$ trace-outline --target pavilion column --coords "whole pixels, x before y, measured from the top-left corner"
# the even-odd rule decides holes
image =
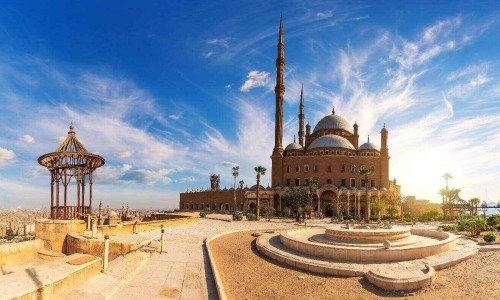
[[[53,211],[54,205],[54,174],[53,172],[55,171],[51,171],[51,203],[50,218],[53,219],[54,219]]]
[[[64,174],[64,179],[63,183],[64,187],[64,219],[67,219],[67,187],[68,183],[67,178],[67,172],[65,169]]]
[[[80,176],[78,173],[77,178],[77,213],[81,212],[80,207],[80,185],[81,179],[79,178]]]
[[[92,214],[92,188],[93,184],[92,171],[90,171],[89,176],[89,212],[87,213]]]
[[[59,172],[57,169],[55,174],[56,176],[56,208],[55,219],[59,219],[59,215],[60,199],[60,177]]]
[[[348,190],[347,193],[347,216],[350,216],[350,194]]]
[[[81,182],[82,198],[82,204],[81,202],[82,207],[81,211],[84,212],[85,206],[85,175],[83,175],[82,178]]]

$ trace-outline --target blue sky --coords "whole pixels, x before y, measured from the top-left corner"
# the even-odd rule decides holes
[[[173,208],[178,205],[179,191],[209,186],[209,173],[221,173],[222,186],[232,186],[231,167],[237,163],[241,169],[240,179],[254,185],[253,167],[260,164],[270,169],[274,127],[274,95],[276,46],[279,16],[283,12],[285,31],[285,145],[292,141],[298,126],[297,116],[300,87],[304,83],[306,120],[314,125],[335,106],[337,113],[352,123],[357,120],[362,141],[369,133],[375,144],[380,144],[380,130],[385,122],[388,131],[391,160],[391,178],[397,178],[405,194],[438,201],[437,190],[443,186],[442,174],[448,172],[454,175],[450,185],[462,189],[461,197],[468,199],[475,196],[497,202],[500,198],[500,72],[500,6],[497,1],[368,1],[226,1],[150,1],[146,4],[134,1],[2,1],[0,7],[0,207],[47,207],[50,202],[49,176],[36,161],[38,155],[55,150],[73,120],[77,134],[89,150],[105,156],[107,165],[97,171],[94,198],[117,208],[124,200],[134,207]],[[267,174],[263,179],[265,186],[270,181]]]

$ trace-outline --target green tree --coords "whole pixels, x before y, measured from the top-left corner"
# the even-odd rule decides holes
[[[303,188],[292,188],[285,193],[282,198],[282,202],[283,206],[288,208],[292,210],[294,215],[296,214],[298,210],[303,208],[304,207],[305,207],[308,202],[308,197],[307,190]]]
[[[365,183],[366,197],[368,208],[367,206],[366,214],[366,218],[369,222],[371,211],[371,210],[369,198],[368,176],[374,172],[374,168],[372,167],[361,167],[359,170],[359,172],[360,176],[364,177]]]
[[[380,217],[380,212],[381,212],[385,209],[385,205],[384,201],[380,199],[378,197],[371,200],[371,207],[375,212],[378,217]]]
[[[388,207],[386,210],[390,217],[393,218],[396,213],[397,213],[397,209],[396,208],[391,206],[392,207]]]
[[[260,180],[261,176],[265,175],[266,170],[267,169],[263,167],[259,165],[259,166],[254,167],[254,169],[256,173],[257,191],[257,202],[256,217],[258,221],[260,218]]]
[[[312,178],[307,178],[305,182],[307,187],[308,187],[309,193],[309,203],[312,207],[312,205],[313,187],[317,185],[317,180],[316,180],[311,177]],[[319,206],[319,201],[318,200],[318,204]],[[319,207],[318,208],[318,213],[319,211]]]
[[[469,200],[470,210],[471,214],[477,215],[477,207],[480,202],[480,199],[478,198],[473,198]]]

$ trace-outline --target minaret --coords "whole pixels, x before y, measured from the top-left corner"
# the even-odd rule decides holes
[[[285,90],[284,81],[284,68],[285,64],[284,53],[284,43],[283,24],[282,15],[280,18],[279,35],[278,39],[277,52],[276,67],[277,73],[275,90],[276,104],[275,127],[275,143],[273,151],[273,156],[282,156],[283,152],[282,140],[283,132],[283,103]]]
[[[385,157],[389,157],[388,140],[388,132],[386,128],[385,127],[385,122],[382,130],[381,131],[381,156]]]
[[[303,84],[302,86],[300,99],[300,103],[299,116],[298,114],[299,120],[299,132],[298,130],[299,144],[302,146],[304,146],[304,134],[305,136],[304,127],[304,122],[305,118],[304,111],[304,103],[303,88]]]
[[[272,160],[271,183],[273,187],[279,186],[283,186],[284,163],[282,139],[283,137],[283,105],[285,89],[284,82],[284,68],[285,64],[284,53],[284,43],[283,22],[282,15],[280,18],[279,32],[277,48],[276,71],[277,70],[275,92],[276,107],[275,122],[275,143],[271,158]]]
[[[351,141],[356,150],[357,149],[358,149],[359,144],[359,140],[358,129],[359,127],[356,121],[355,122],[353,126],[354,130],[354,135],[352,141]]]

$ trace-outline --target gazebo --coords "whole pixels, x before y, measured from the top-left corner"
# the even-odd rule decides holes
[[[60,219],[65,220],[84,219],[85,215],[91,214],[92,210],[92,191],[93,179],[92,174],[94,170],[105,164],[105,159],[97,154],[89,153],[83,145],[77,138],[74,130],[73,123],[71,123],[67,137],[54,152],[48,153],[43,155],[38,158],[38,163],[48,169],[51,174],[51,219]],[[68,206],[68,187],[72,179],[76,181],[77,197],[76,206]],[[85,205],[85,186],[88,179],[89,191],[88,205]],[[61,204],[60,187],[61,183],[63,187],[62,203]]]

